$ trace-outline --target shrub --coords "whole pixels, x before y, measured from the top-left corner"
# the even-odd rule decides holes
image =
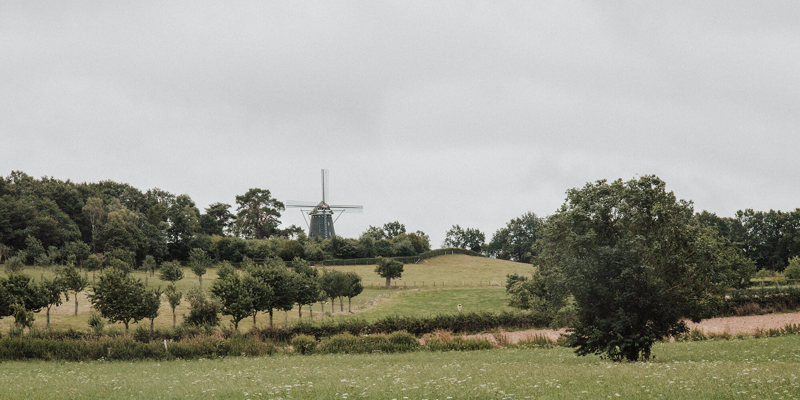
[[[295,352],[302,354],[310,354],[314,353],[316,349],[317,343],[316,339],[312,336],[306,335],[297,335],[292,339],[291,343],[293,347]]]
[[[420,347],[419,342],[416,337],[404,331],[400,331],[392,333],[388,336],[388,341],[391,346],[393,352],[404,352],[417,350]]]
[[[796,280],[800,279],[800,256],[796,256],[789,259],[788,265],[784,271],[785,278],[790,279]]]
[[[319,352],[324,353],[361,353],[360,344],[358,338],[348,333],[341,334],[335,335],[321,341],[318,347]]]
[[[139,325],[134,331],[133,336],[134,340],[138,342],[145,343],[149,343],[151,340],[151,335],[149,329],[142,325]]]
[[[433,339],[426,344],[426,348],[431,351],[466,351],[491,349],[494,347],[489,340],[480,338],[472,338],[466,339],[461,337],[457,337],[450,341],[444,341],[437,339]]]

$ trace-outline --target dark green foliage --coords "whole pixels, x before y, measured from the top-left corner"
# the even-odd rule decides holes
[[[543,223],[534,213],[528,212],[517,218],[513,219],[507,223],[506,227],[500,229],[496,231],[486,249],[488,253],[496,258],[521,262],[530,262],[534,255],[533,250],[533,245],[536,241]]]
[[[39,285],[41,292],[45,302],[46,314],[46,328],[49,329],[50,323],[50,311],[52,307],[60,305],[64,300],[68,300],[67,293],[67,289],[64,284],[64,283],[60,277],[56,277],[55,279],[48,279],[46,278],[41,281]]]
[[[378,257],[376,266],[375,271],[378,275],[386,279],[386,288],[390,287],[391,279],[401,278],[403,270],[403,263],[395,260],[386,258]]]
[[[476,228],[461,228],[460,225],[454,225],[447,231],[443,246],[450,247],[468,249],[477,252],[483,251],[485,246],[485,234]]]
[[[800,256],[795,256],[788,260],[788,265],[784,271],[784,276],[789,279],[797,280],[800,279]]]
[[[468,351],[492,349],[494,347],[490,341],[486,339],[474,338],[466,338],[456,337],[449,341],[445,341],[438,339],[433,339],[425,344],[426,349],[432,351]]]
[[[149,310],[145,306],[148,293],[140,279],[135,279],[116,268],[107,268],[100,276],[93,288],[93,293],[89,297],[95,309],[112,322],[123,322],[126,332],[131,321],[136,322],[149,316]]]
[[[269,261],[267,265],[257,267],[249,271],[254,280],[252,285],[255,289],[259,288],[262,293],[255,295],[255,301],[256,311],[264,311],[268,313],[270,317],[270,326],[273,326],[274,310],[282,310],[286,311],[291,310],[296,300],[297,294],[297,283],[296,278],[297,274],[293,271],[285,267],[281,259]]]
[[[345,288],[343,294],[343,296],[348,298],[348,312],[351,312],[351,299],[359,295],[363,290],[362,279],[357,273],[353,272],[347,272],[344,277],[345,279]]]
[[[284,204],[276,199],[272,198],[269,189],[250,188],[245,194],[236,196],[237,212],[234,224],[234,232],[239,236],[246,238],[262,239],[271,237],[277,233],[277,228],[280,223],[279,219],[284,208]]]
[[[228,274],[214,282],[212,286],[211,291],[221,304],[221,310],[222,314],[231,316],[234,325],[234,329],[238,330],[238,325],[240,321],[253,313],[254,309],[254,299],[252,294],[248,287],[236,272]]]
[[[184,278],[184,273],[179,262],[175,261],[170,261],[163,263],[160,269],[160,273],[159,278],[165,281],[168,281],[173,284],[178,281]]]
[[[202,276],[207,272],[207,268],[211,261],[205,251],[199,248],[192,248],[189,252],[189,265],[193,273],[198,277],[200,286],[202,287]]]
[[[194,288],[187,293],[186,297],[190,304],[190,314],[185,318],[185,322],[190,325],[204,327],[211,327],[219,325],[219,315],[221,307],[219,301],[206,295],[202,289]]]
[[[176,325],[176,316],[175,312],[176,308],[180,303],[183,295],[183,293],[177,289],[177,288],[174,284],[170,284],[166,289],[164,294],[165,294],[168,300],[170,306],[172,310],[173,320],[173,329]]]
[[[24,268],[24,264],[23,260],[19,257],[14,257],[8,258],[5,264],[5,269],[8,274],[12,273],[21,272]]]
[[[16,273],[10,275],[6,278],[0,278],[0,318],[7,316],[14,316],[16,325],[23,327],[30,326],[34,318],[33,313],[37,312],[42,308],[46,306],[48,299],[40,286],[34,284],[30,277]]]
[[[653,175],[626,182],[620,180],[610,183],[603,181],[568,191],[566,202],[556,214],[550,217],[538,241],[538,264],[544,273],[551,270],[564,278],[565,286],[575,299],[577,318],[574,331],[569,338],[569,344],[577,348],[577,354],[603,354],[614,360],[649,359],[652,344],[661,338],[686,332],[685,318],[696,320],[713,314],[715,298],[742,280],[742,271],[753,267],[746,259],[712,230],[694,223],[691,203],[677,200],[672,193],[666,191],[664,182]]]
[[[229,211],[231,206],[229,204],[217,202],[209,205],[206,209],[206,213],[200,216],[199,222],[201,231],[208,235],[216,235],[223,236],[229,229],[235,216]]]
[[[760,314],[774,312],[794,311],[800,308],[800,288],[796,287],[782,287],[778,288],[752,288],[736,290],[731,291],[724,296],[717,299],[716,303],[718,307],[715,314],[722,316]]]
[[[291,339],[291,344],[295,352],[302,354],[313,354],[316,350],[317,343],[316,339],[312,336],[306,335],[297,335]]]

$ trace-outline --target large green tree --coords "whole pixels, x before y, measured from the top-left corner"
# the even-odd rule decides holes
[[[78,294],[88,286],[88,280],[80,274],[80,273],[74,266],[70,265],[59,270],[58,277],[66,292],[72,291],[74,298],[74,315],[77,316],[78,310]]]
[[[447,231],[444,243],[444,247],[451,247],[467,249],[477,252],[481,252],[485,245],[485,234],[476,228],[462,228],[458,224],[453,226]]]
[[[125,330],[128,330],[130,322],[136,322],[150,315],[146,298],[149,294],[141,280],[137,279],[116,268],[108,268],[103,271],[89,296],[94,308],[100,312],[103,317],[113,322],[122,322],[125,326]]]
[[[564,205],[548,221],[539,245],[537,261],[541,269],[560,269],[567,289],[574,297],[577,310],[577,322],[568,340],[579,355],[603,354],[614,360],[649,359],[652,345],[656,340],[688,331],[683,318],[697,321],[710,313],[716,300],[727,288],[742,282],[742,270],[752,270],[752,264],[733,246],[710,229],[694,222],[691,202],[677,200],[673,192],[667,192],[663,181],[655,176],[645,176],[635,180],[591,183],[582,188],[569,190]]]
[[[245,194],[236,196],[237,210],[236,219],[234,225],[234,230],[237,235],[246,238],[264,239],[272,236],[278,234],[279,219],[284,208],[284,204],[276,199],[272,198],[269,189],[250,188]]]
[[[240,321],[250,315],[254,308],[254,299],[251,292],[238,273],[234,271],[215,281],[212,286],[211,290],[212,294],[220,300],[222,314],[231,316],[234,329],[238,330],[238,325]]]
[[[404,267],[403,263],[389,258],[378,257],[378,261],[376,266],[375,271],[380,276],[386,279],[386,288],[389,288],[391,283],[391,279],[396,279],[401,277]]]
[[[206,234],[224,236],[229,229],[235,218],[233,214],[230,211],[230,204],[217,202],[209,205],[206,209],[205,213],[201,215],[199,220],[201,231]]]
[[[517,218],[514,218],[506,224],[506,226],[496,231],[487,247],[487,251],[490,255],[500,259],[510,260],[529,263],[534,255],[532,246],[535,242],[542,224],[542,220],[533,213],[529,212]]]

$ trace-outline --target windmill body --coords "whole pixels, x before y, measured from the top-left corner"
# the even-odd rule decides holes
[[[334,223],[345,211],[350,212],[363,212],[363,206],[359,205],[337,205],[327,203],[328,193],[328,171],[323,169],[321,174],[322,182],[322,201],[316,203],[289,201],[285,204],[287,208],[300,208],[309,229],[309,237],[318,237],[326,239],[330,238],[335,235]],[[308,219],[305,218],[308,214]]]

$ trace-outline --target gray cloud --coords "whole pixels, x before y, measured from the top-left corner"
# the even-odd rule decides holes
[[[658,173],[680,197],[695,200],[696,207],[727,215],[742,207],[792,209],[798,206],[800,91],[800,7],[794,2],[560,2],[552,5],[529,2],[245,2],[230,4],[207,2],[117,4],[90,2],[3,2],[0,9],[0,134],[4,147],[0,168],[81,181],[110,179],[192,195],[201,207],[216,201],[229,202],[252,186],[269,188],[279,199],[312,200],[318,197],[318,169],[331,168],[333,201],[365,204],[365,214],[341,217],[337,230],[354,237],[366,227],[396,219],[430,233],[436,246],[452,223],[477,227],[490,234],[511,218],[530,210],[545,216],[562,204],[565,190],[598,179]],[[284,222],[302,224],[301,215],[287,211]]]

